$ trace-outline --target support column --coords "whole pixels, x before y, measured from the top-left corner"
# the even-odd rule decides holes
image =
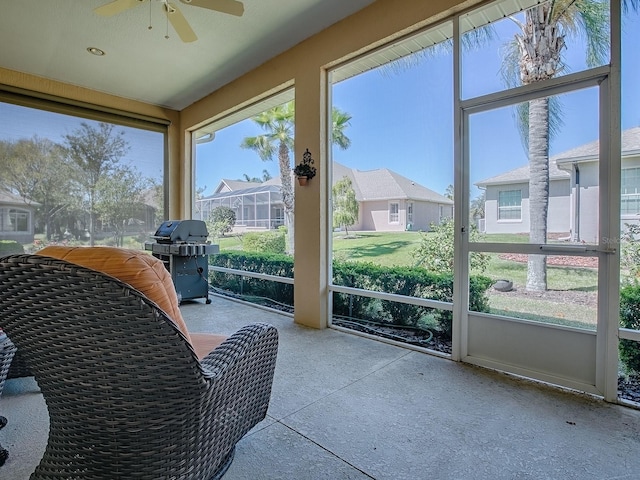
[[[295,131],[294,165],[301,163],[306,148],[312,155],[318,174],[303,187],[294,178],[295,205],[294,234],[295,249],[294,260],[294,322],[314,328],[325,328],[327,324],[328,307],[327,298],[327,227],[326,212],[328,173],[326,143],[326,74],[321,70],[311,69],[296,78],[295,87]]]

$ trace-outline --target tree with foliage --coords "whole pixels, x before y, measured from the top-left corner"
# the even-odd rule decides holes
[[[67,157],[75,167],[75,178],[84,191],[87,199],[90,219],[89,225],[90,245],[95,245],[95,229],[97,192],[98,182],[112,173],[121,159],[129,149],[129,144],[124,138],[124,131],[114,132],[115,125],[106,123],[101,123],[96,127],[82,121],[79,128],[64,136],[65,142],[65,149]]]
[[[229,232],[231,232],[236,222],[236,214],[234,210],[225,206],[219,206],[212,210],[209,217],[209,221],[207,222],[207,226],[209,233],[216,237],[222,236]]]
[[[60,230],[64,213],[71,207],[74,202],[73,194],[72,169],[64,157],[63,149],[52,141],[35,136],[30,139],[21,139],[15,142],[2,142],[0,149],[0,162],[3,166],[0,184],[6,189],[19,195],[27,205],[35,206],[36,213],[36,222],[43,226],[47,240],[51,238],[55,230]]]
[[[265,169],[263,169],[262,176],[262,178],[256,177],[252,177],[247,174],[243,174],[243,180],[247,182],[262,183],[267,181],[271,179],[272,178],[270,173]]]
[[[240,147],[256,151],[262,161],[272,161],[277,155],[281,184],[281,192],[289,240],[289,254],[294,255],[294,195],[292,181],[290,153],[294,146],[294,133],[295,111],[294,101],[281,105],[274,107],[259,114],[251,119],[265,132],[263,134],[253,137],[248,137],[243,140]],[[349,123],[351,116],[334,107],[332,111],[332,142],[345,150],[351,142],[344,132]]]
[[[527,85],[551,79],[564,72],[566,68],[562,58],[566,36],[584,36],[587,44],[586,61],[588,66],[600,65],[607,59],[609,43],[609,25],[608,4],[599,0],[556,0],[541,4],[525,11],[523,22],[511,17],[521,29],[507,46],[502,72],[508,86]],[[530,232],[530,242],[544,244],[547,240],[547,223],[549,199],[549,140],[561,125],[557,100],[546,97],[532,100],[517,107],[516,118],[523,142],[528,152],[530,173],[529,188]],[[529,255],[526,289],[534,291],[545,291],[547,287],[546,255]]]
[[[453,273],[454,265],[454,239],[455,235],[454,226],[454,220],[451,218],[446,218],[439,224],[431,223],[431,232],[421,232],[420,244],[413,253],[414,262],[416,266],[420,266],[431,272],[442,272]],[[470,269],[478,273],[483,273],[488,265],[489,257],[487,254],[480,252],[472,252],[470,255]],[[470,241],[479,241],[479,234],[476,228],[472,225],[469,237]]]
[[[359,212],[359,205],[356,198],[356,194],[351,181],[346,175],[332,186],[333,213],[333,227],[344,227],[346,237],[348,234],[348,227],[357,223]]]
[[[451,200],[455,199],[454,198],[454,188],[452,184],[449,184],[446,189],[444,195],[447,198]]]
[[[147,183],[133,166],[115,166],[109,175],[102,175],[96,184],[96,200],[94,206],[96,213],[104,223],[113,228],[116,246],[123,246],[124,235],[128,226],[136,223],[143,224],[144,220],[136,217],[144,206],[144,194],[147,188]]]

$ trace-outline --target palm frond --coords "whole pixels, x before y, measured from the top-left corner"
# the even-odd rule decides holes
[[[500,69],[500,73],[504,83],[507,87],[512,88],[522,85],[520,74],[520,52],[518,42],[515,37],[513,40],[504,44],[501,49],[502,55],[502,63]]]

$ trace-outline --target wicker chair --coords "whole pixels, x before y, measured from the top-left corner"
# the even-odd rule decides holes
[[[0,331],[0,397],[2,393],[9,368],[16,351],[16,347],[7,336],[4,332]],[[0,466],[4,465],[5,462],[9,455],[7,450],[0,445]],[[7,419],[0,415],[0,429],[7,425]]]
[[[221,477],[231,463],[237,442],[255,425],[265,417],[269,402],[276,360],[278,337],[275,327],[259,323],[241,328],[200,362],[190,344],[165,313],[138,291],[110,276],[63,261],[36,255],[11,255],[0,260],[0,315],[2,327],[21,353],[36,378],[48,407],[50,422],[48,445],[31,479],[75,478],[92,479],[192,479],[203,480]]]

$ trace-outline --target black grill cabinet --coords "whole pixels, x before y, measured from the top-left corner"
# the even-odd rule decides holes
[[[219,252],[219,246],[207,242],[208,233],[205,222],[200,220],[169,220],[163,222],[152,237],[155,241],[145,243],[145,250],[151,251],[153,256],[163,261],[165,266],[170,273],[175,287],[179,302],[186,299],[205,298],[207,304],[211,303],[209,296],[208,269],[208,256]]]

